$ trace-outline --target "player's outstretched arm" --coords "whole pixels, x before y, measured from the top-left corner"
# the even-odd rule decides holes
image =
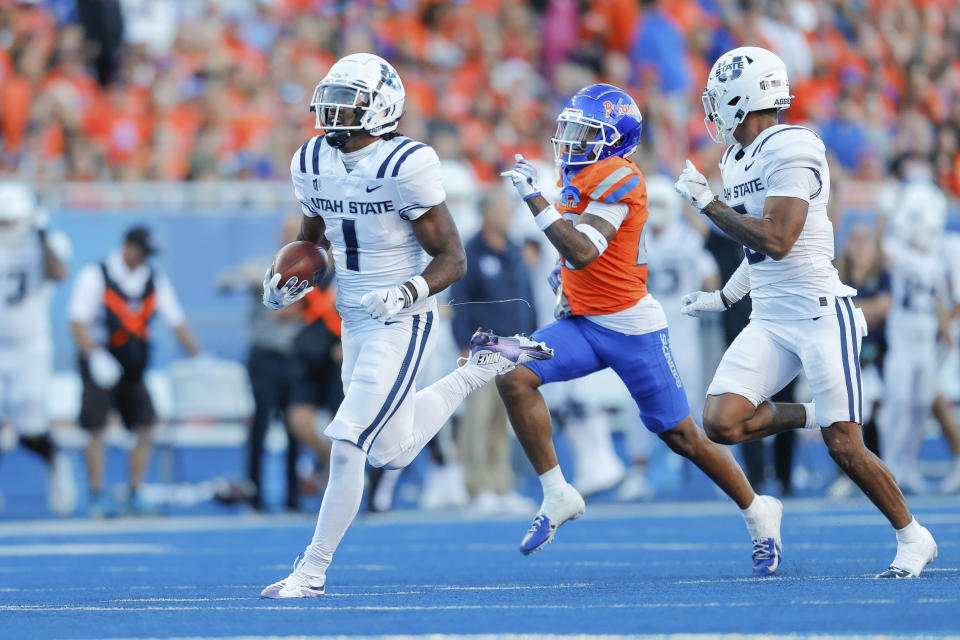
[[[361,304],[374,319],[386,323],[395,315],[419,300],[442,291],[466,275],[466,256],[455,225],[445,204],[441,202],[411,222],[413,232],[424,251],[433,258],[422,273],[397,286],[367,292],[361,299]]]
[[[541,194],[537,181],[537,169],[517,153],[514,169],[500,173],[504,177],[509,177],[520,195],[527,204],[538,225],[569,265],[577,269],[585,268],[602,253],[616,232],[616,228],[601,217],[585,213],[580,215],[577,227],[564,223],[560,215]]]
[[[458,231],[446,205],[442,202],[411,222],[412,229],[420,245],[432,259],[421,275],[428,288],[428,295],[433,295],[442,291],[466,275],[467,266],[466,255]],[[410,286],[415,300],[420,296],[416,286]]]
[[[687,165],[675,185],[677,192],[693,206],[709,217],[719,228],[746,247],[769,256],[774,260],[780,260],[788,254],[802,231],[807,215],[808,203],[802,199],[784,196],[769,196],[765,199],[763,217],[757,219],[742,215],[727,205],[712,193],[704,176],[687,159]]]

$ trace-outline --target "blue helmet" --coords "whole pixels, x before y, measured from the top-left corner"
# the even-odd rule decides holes
[[[608,84],[593,84],[582,89],[572,97],[557,118],[558,127],[552,140],[556,161],[563,166],[592,164],[611,156],[625,157],[634,152],[639,143],[642,125],[642,117],[635,101],[623,90]]]

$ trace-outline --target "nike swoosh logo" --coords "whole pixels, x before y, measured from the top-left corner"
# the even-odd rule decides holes
[[[397,324],[400,322],[398,321],[387,321],[389,322],[384,322],[384,325],[388,325]]]
[[[777,556],[772,564],[770,568],[771,573],[775,572],[779,567],[780,563],[780,559],[779,556]]]
[[[382,299],[383,302],[386,303],[387,303],[388,299],[388,296],[386,295],[384,295]]]
[[[747,164],[744,166],[745,171],[749,171],[755,162],[754,160],[754,162]]]
[[[384,185],[378,185],[373,187],[367,186],[366,189],[366,193],[370,193],[382,187]]]

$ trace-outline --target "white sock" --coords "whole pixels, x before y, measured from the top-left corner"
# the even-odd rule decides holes
[[[304,573],[314,576],[324,576],[336,549],[358,511],[362,499],[366,456],[362,449],[350,442],[338,440],[334,440],[331,447],[329,479],[328,485],[324,494],[313,538],[305,553],[304,561],[301,567]]]
[[[770,520],[768,517],[768,506],[762,496],[757,495],[748,508],[740,510],[744,519],[750,535],[751,539],[777,537],[777,532],[770,527]]]
[[[816,420],[815,403],[802,403],[805,409],[806,419],[803,429],[812,430],[820,429]]]
[[[468,362],[426,388],[416,392],[411,445],[386,465],[390,468],[398,469],[408,466],[449,420],[457,408],[469,394],[478,389],[491,380],[496,375],[477,365]]]
[[[559,465],[539,475],[539,477],[542,486],[544,497],[544,502],[546,502],[559,499],[562,492],[567,483]]]
[[[904,543],[904,544],[920,540],[922,528],[914,517],[910,523],[901,529],[896,529],[896,535],[898,544]]]

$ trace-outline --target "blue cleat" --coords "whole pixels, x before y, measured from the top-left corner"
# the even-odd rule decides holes
[[[534,520],[521,542],[520,546],[520,550],[525,556],[535,552],[552,541],[555,535],[557,526],[553,524],[547,516],[540,514]]]
[[[780,565],[782,557],[782,550],[781,543],[777,540],[773,538],[758,538],[753,540],[753,575],[759,577],[768,577],[774,575]]]
[[[470,339],[470,362],[494,371],[499,375],[505,374],[512,370],[519,364],[532,361],[551,359],[554,354],[553,350],[542,343],[521,335],[516,335],[509,337],[502,337],[488,331],[478,330]]]
[[[521,541],[520,550],[525,556],[537,551],[553,541],[557,529],[566,521],[579,518],[585,512],[585,504],[583,498],[572,485],[567,484],[564,489],[559,500],[544,501],[541,509]]]

